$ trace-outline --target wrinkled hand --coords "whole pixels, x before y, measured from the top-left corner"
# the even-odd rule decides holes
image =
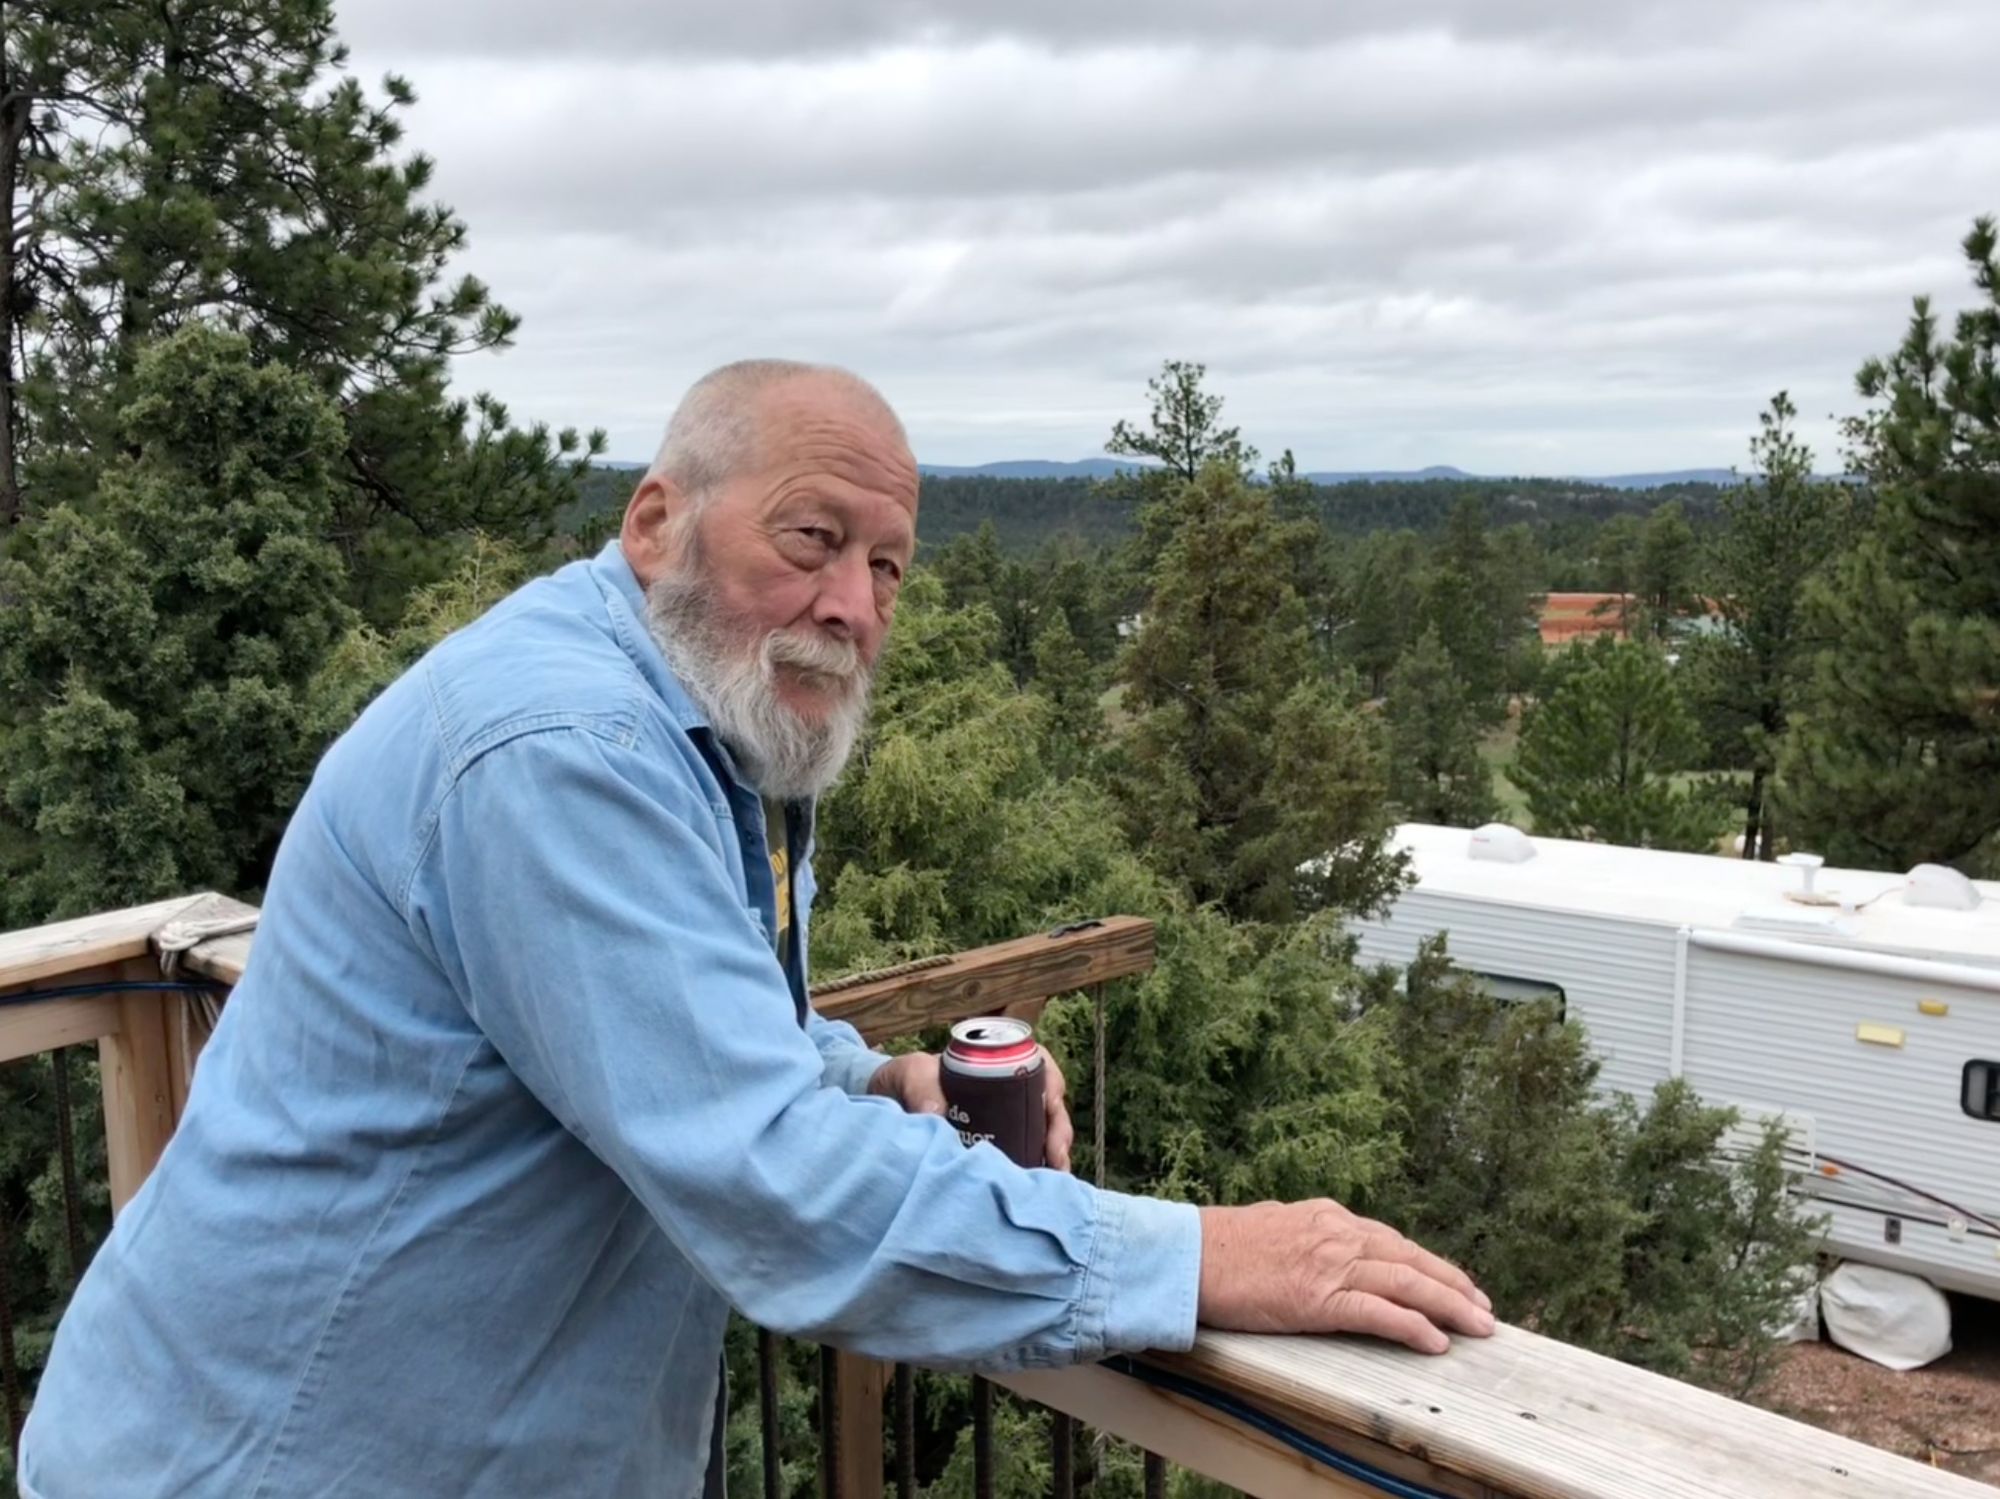
[[[1444,1353],[1450,1345],[1446,1329],[1483,1338],[1494,1330],[1490,1301],[1462,1271],[1381,1223],[1358,1216],[1331,1200],[1202,1208],[1202,1256],[1197,1320],[1211,1327],[1266,1333],[1360,1332],[1403,1344],[1424,1353]]]
[[[940,1077],[940,1060],[935,1054],[911,1053],[894,1058],[875,1073],[868,1086],[869,1093],[896,1099],[908,1113],[944,1115],[946,1108]],[[1074,1130],[1066,1105],[1065,1077],[1055,1059],[1043,1048],[1046,1121],[1045,1158],[1047,1166],[1064,1171],[1070,1170]]]

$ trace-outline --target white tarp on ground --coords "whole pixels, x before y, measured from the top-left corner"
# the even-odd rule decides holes
[[[1791,1307],[1789,1319],[1782,1320],[1773,1333],[1783,1343],[1816,1342],[1820,1340],[1821,1294],[1819,1283],[1815,1282],[1805,1288]]]
[[[1888,1368],[1905,1371],[1925,1366],[1952,1350],[1949,1301],[1937,1288],[1918,1276],[1870,1265],[1844,1263],[1825,1279],[1821,1288],[1821,1301],[1828,1337],[1839,1345]]]

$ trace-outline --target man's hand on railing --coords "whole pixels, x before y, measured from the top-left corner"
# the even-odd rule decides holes
[[[942,1115],[947,1111],[940,1076],[940,1060],[935,1054],[911,1053],[894,1058],[875,1073],[868,1086],[869,1093],[898,1100],[906,1112]],[[1044,1146],[1046,1165],[1067,1172],[1070,1168],[1074,1131],[1066,1103],[1066,1085],[1062,1070],[1048,1050],[1043,1048],[1046,1131]]]
[[[1495,1330],[1490,1299],[1460,1270],[1381,1223],[1358,1216],[1332,1201],[1202,1208],[1202,1259],[1197,1320],[1210,1327],[1264,1333],[1362,1333],[1398,1342],[1424,1353],[1444,1353],[1450,1346],[1447,1330],[1483,1337]]]

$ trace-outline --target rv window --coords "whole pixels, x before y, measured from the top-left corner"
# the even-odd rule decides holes
[[[1475,971],[1471,976],[1479,979],[1494,999],[1508,1005],[1522,1004],[1537,1001],[1552,1001],[1557,1019],[1566,1019],[1566,994],[1561,986],[1550,982]]]
[[[2000,1060],[1975,1060],[1966,1063],[1963,1073],[1961,1102],[1964,1113],[1978,1119],[2000,1122]]]

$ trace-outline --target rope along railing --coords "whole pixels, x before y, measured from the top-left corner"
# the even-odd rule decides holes
[[[1390,1494],[1409,1499],[1706,1499],[1710,1496],[1978,1499],[1985,1487],[1522,1331],[1503,1326],[1493,1339],[1465,1342],[1434,1360],[1360,1340],[1201,1335],[1192,1352],[979,1380],[973,1393],[974,1487],[978,1499],[994,1494],[999,1401],[1026,1400],[1049,1410],[1049,1487],[1063,1499],[1103,1474],[1108,1437],[1140,1448],[1145,1499],[1163,1499],[1173,1464],[1266,1499]],[[216,897],[194,897],[0,937],[0,1062],[9,1078],[47,1082],[51,1170],[62,1197],[59,1280],[72,1283],[87,1263],[95,1226],[79,1125],[81,1048],[95,1046],[109,1207],[118,1212],[152,1167],[179,1116],[210,1017],[250,957],[254,911]],[[1107,1157],[1105,985],[1151,968],[1153,927],[1130,917],[1106,921],[859,976],[815,993],[821,1013],[853,1023],[871,1043],[920,1032],[979,1013],[1036,1013],[1050,997],[1094,994],[1091,1135],[1095,1161]],[[877,1499],[888,1483],[906,1499],[926,1480],[916,1448],[916,1373],[829,1349],[818,1355],[819,1487],[828,1499]],[[787,1494],[778,1446],[785,1363],[779,1338],[757,1336],[764,1499]],[[35,1372],[20,1360],[20,1287],[0,1283],[0,1385],[11,1448]],[[177,922],[175,980],[165,978],[154,936]],[[0,1279],[23,1225],[0,1210]]]

